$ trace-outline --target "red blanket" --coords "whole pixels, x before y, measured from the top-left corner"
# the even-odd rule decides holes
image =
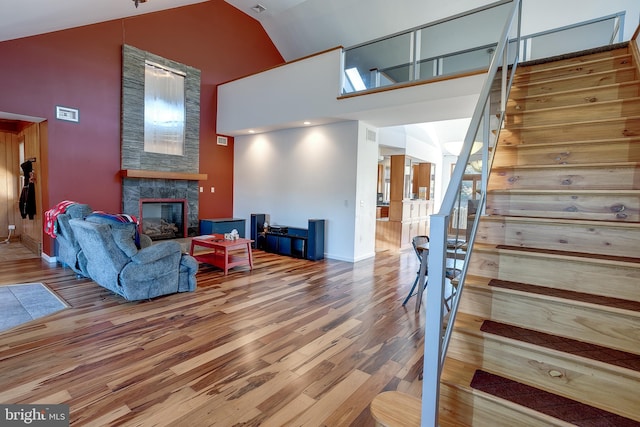
[[[65,213],[68,208],[72,205],[77,203],[77,202],[66,200],[64,200],[45,212],[44,232],[53,238],[57,237],[56,221],[59,214]]]

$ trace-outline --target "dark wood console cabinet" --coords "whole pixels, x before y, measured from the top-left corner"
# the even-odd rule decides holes
[[[245,238],[245,220],[240,218],[220,218],[218,219],[204,219],[200,220],[200,234],[202,235],[230,233],[233,229],[237,230],[240,237]]]
[[[320,260],[324,258],[324,242],[325,220],[321,219],[309,219],[307,229],[292,227],[286,227],[286,233],[269,231],[265,232],[265,251],[283,255],[312,260]]]

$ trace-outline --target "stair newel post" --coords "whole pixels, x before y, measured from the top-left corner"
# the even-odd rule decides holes
[[[443,306],[445,279],[447,233],[449,222],[449,215],[435,214],[430,217],[430,231],[431,235],[428,260],[429,281],[427,302],[424,306],[426,310],[423,371],[422,406],[421,426],[437,426],[440,389],[440,377],[443,361],[441,357],[442,349]],[[424,277],[421,264],[421,277],[417,286],[424,286]]]

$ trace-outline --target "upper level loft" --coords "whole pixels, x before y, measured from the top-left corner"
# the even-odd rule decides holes
[[[349,48],[344,50],[344,71],[342,93],[346,94],[419,82],[430,81],[445,77],[462,76],[479,71],[486,71],[489,67],[504,23],[511,8],[511,1],[503,1],[397,34]],[[617,13],[567,25],[524,36],[520,48],[520,61],[526,61],[556,56],[570,52],[575,52],[623,41],[624,12]],[[516,50],[512,40],[509,50],[508,62],[512,65]]]
[[[218,86],[218,104],[217,133],[236,136],[313,125],[320,125],[345,120],[361,120],[377,128],[470,117],[491,61],[505,19],[512,5],[512,0],[504,0],[397,34],[348,48],[339,47],[307,57],[240,79]],[[523,9],[520,49],[520,61],[541,59],[629,40],[632,34],[625,33],[625,26],[633,30],[637,25],[637,16],[616,9],[619,5],[602,4],[579,14],[558,14],[547,20],[542,2],[531,1]],[[510,46],[509,55],[515,55],[515,46]]]

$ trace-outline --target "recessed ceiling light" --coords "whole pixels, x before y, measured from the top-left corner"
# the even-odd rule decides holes
[[[255,133],[255,130],[249,130],[248,132],[252,134]]]
[[[255,6],[251,7],[252,10],[257,13],[261,13],[265,11],[266,9],[267,8],[260,4],[256,4]]]
[[[303,124],[305,125],[309,125],[312,123],[309,121],[304,121]]]

